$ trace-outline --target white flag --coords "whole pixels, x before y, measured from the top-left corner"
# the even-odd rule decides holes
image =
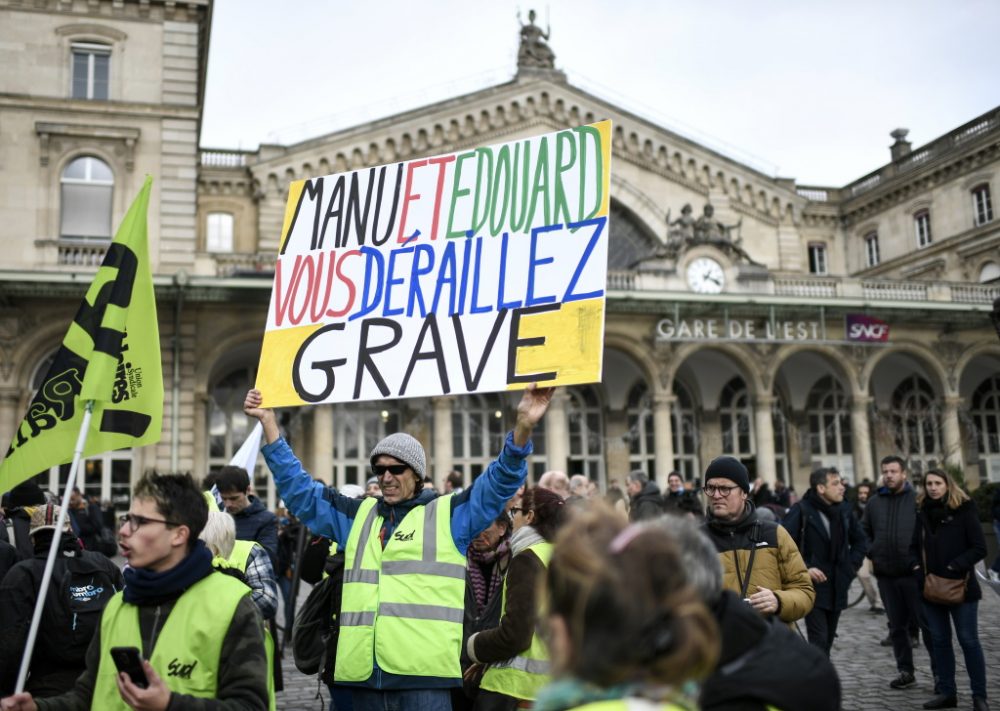
[[[252,483],[254,477],[254,472],[256,463],[260,448],[260,443],[262,435],[262,424],[258,421],[247,438],[229,462],[229,465],[236,466],[246,469]]]

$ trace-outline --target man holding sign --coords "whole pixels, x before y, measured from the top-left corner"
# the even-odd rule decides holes
[[[525,481],[527,470],[525,459],[532,453],[531,434],[549,406],[554,389],[530,386],[521,397],[514,430],[508,434],[502,450],[486,471],[461,493],[439,496],[421,487],[427,460],[420,442],[406,433],[392,434],[377,444],[369,456],[383,498],[351,499],[312,479],[279,433],[273,411],[266,408],[260,390],[249,391],[243,410],[262,422],[266,446],[262,449],[280,494],[289,510],[314,532],[332,538],[346,551],[343,598],[339,617],[340,633],[335,670],[335,682],[351,687],[355,711],[390,708],[451,709],[450,690],[462,684],[460,661],[465,593],[465,558],[468,545],[502,513],[505,504]]]

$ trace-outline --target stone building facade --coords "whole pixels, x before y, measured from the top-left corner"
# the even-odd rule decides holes
[[[248,431],[241,401],[255,374],[288,185],[294,180],[521,138],[607,118],[614,122],[611,229],[604,380],[559,393],[537,437],[532,469],[582,472],[603,483],[641,467],[662,481],[673,468],[694,480],[719,453],[737,455],[768,481],[781,476],[803,490],[812,467],[832,464],[854,480],[876,477],[879,457],[902,452],[917,471],[943,462],[962,468],[969,483],[1000,478],[1000,343],[988,317],[1000,289],[1000,224],[993,207],[1000,180],[1000,108],[914,150],[898,130],[886,166],[844,187],[802,186],[758,171],[575,87],[552,65],[523,52],[516,76],[504,84],[291,145],[263,145],[253,152],[197,148],[211,14],[209,1],[0,0],[0,63],[19,68],[0,77],[1,230],[9,252],[0,279],[0,440],[11,436],[107,244],[106,223],[117,224],[146,172],[156,177],[150,211],[150,240],[158,299],[166,397],[163,441],[154,447],[105,455],[88,464],[88,490],[121,498],[129,480],[149,466],[203,472],[228,460]],[[513,420],[514,395],[477,395],[315,407],[282,413],[283,427],[314,474],[337,484],[364,482],[367,450],[386,432],[404,428],[424,441],[437,479],[455,468],[472,478],[488,463]],[[76,215],[82,189],[103,195],[104,213]]]

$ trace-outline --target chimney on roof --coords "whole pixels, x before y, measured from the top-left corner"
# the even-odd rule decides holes
[[[903,128],[897,128],[890,133],[890,136],[896,140],[890,147],[892,161],[896,161],[911,153],[911,143],[905,139],[910,130]]]

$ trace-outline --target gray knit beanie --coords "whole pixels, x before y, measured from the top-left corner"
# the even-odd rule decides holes
[[[417,477],[418,481],[422,481],[425,475],[426,461],[424,449],[417,439],[406,433],[396,433],[383,438],[372,450],[370,456],[370,463],[374,465],[376,458],[381,455],[389,455],[406,464],[413,470]]]

